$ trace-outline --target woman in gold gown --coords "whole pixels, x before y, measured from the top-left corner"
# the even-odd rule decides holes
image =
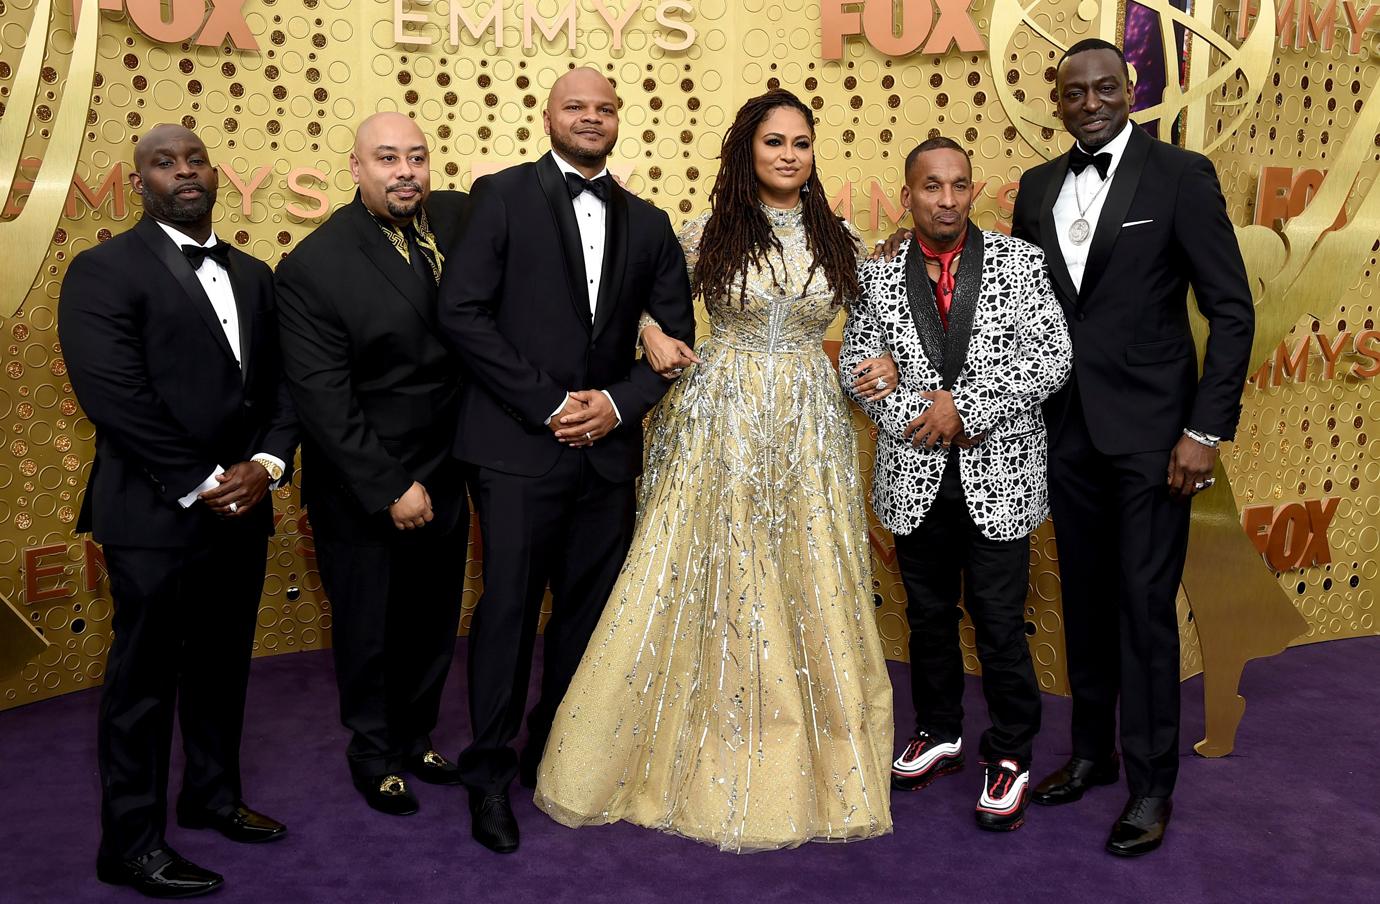
[[[740,852],[867,838],[891,832],[889,789],[893,728],[891,688],[875,623],[864,502],[851,419],[821,339],[840,308],[857,290],[858,239],[829,209],[814,168],[811,111],[789,92],[775,91],[746,103],[726,136],[710,213],[689,223],[680,234],[696,294],[705,299],[713,331],[694,354],[649,323],[642,339],[657,370],[688,366],[650,418],[636,535],[614,591],[556,716],[539,772],[535,804],[569,827],[625,820]],[[879,397],[896,385],[895,366],[886,358],[863,362],[871,370],[856,379]]]

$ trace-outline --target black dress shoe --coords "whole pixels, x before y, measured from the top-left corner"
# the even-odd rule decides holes
[[[355,784],[371,808],[389,815],[412,815],[419,811],[419,804],[415,795],[401,776],[394,774],[354,780]]]
[[[120,861],[97,858],[97,878],[104,883],[131,887],[147,896],[157,898],[185,898],[207,894],[221,887],[224,881],[221,875],[201,868],[183,858],[170,848],[163,847],[131,860]]]
[[[506,791],[486,793],[471,790],[469,803],[472,820],[472,836],[482,845],[498,853],[511,853],[517,850],[519,843],[519,830]]]
[[[1150,853],[1161,845],[1172,811],[1172,799],[1168,797],[1152,797],[1132,796],[1112,829],[1105,849],[1116,856],[1135,857]]]
[[[178,812],[178,825],[191,829],[214,829],[230,840],[242,843],[259,843],[277,840],[285,836],[287,829],[285,825],[240,803],[228,810],[217,813],[201,813],[195,814]]]
[[[410,758],[406,765],[407,770],[418,780],[435,785],[457,785],[461,783],[460,773],[457,765],[447,759],[436,750],[431,749],[418,756]]]
[[[1094,786],[1115,784],[1119,778],[1119,757],[1114,753],[1106,760],[1100,761],[1074,756],[1061,768],[1044,779],[1034,790],[1031,800],[1042,805],[1055,805],[1071,803],[1080,799],[1088,789]]]

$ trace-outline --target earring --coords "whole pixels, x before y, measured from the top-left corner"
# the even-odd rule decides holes
[[[810,190],[810,186],[808,182],[803,184],[799,192],[803,195],[808,195]]]

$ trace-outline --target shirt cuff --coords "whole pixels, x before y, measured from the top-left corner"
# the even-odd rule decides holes
[[[549,426],[551,422],[563,409],[569,400],[569,393],[567,393],[555,410],[549,415],[547,419],[543,422],[545,426]]]
[[[250,460],[264,459],[276,465],[281,475],[279,479],[271,481],[269,488],[276,489],[282,486],[289,477],[287,465],[283,460],[276,456],[266,452],[260,452],[252,456]]]
[[[218,485],[217,477],[225,472],[223,467],[217,465],[209,477],[194,489],[177,500],[182,508],[188,508],[197,502],[200,494],[214,488]]]
[[[621,414],[618,409],[610,393],[606,390],[600,390],[608,400],[615,413],[617,420],[617,424],[614,426],[621,426],[622,422]]]

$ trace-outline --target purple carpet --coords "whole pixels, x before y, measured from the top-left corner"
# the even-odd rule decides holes
[[[514,798],[524,837],[517,855],[493,855],[471,841],[463,789],[418,785],[423,811],[412,817],[387,817],[367,809],[348,783],[328,652],[259,659],[251,683],[244,753],[247,802],[290,824],[289,837],[268,846],[237,846],[211,833],[170,829],[170,842],[191,860],[225,874],[228,884],[213,900],[228,902],[486,902],[569,901],[631,902],[994,901],[1111,902],[1380,901],[1380,814],[1368,771],[1380,746],[1380,637],[1310,645],[1249,666],[1242,687],[1249,706],[1233,757],[1209,761],[1192,754],[1191,743],[1202,735],[1201,686],[1196,679],[1184,685],[1185,725],[1176,812],[1165,848],[1146,858],[1125,862],[1102,852],[1106,831],[1124,803],[1123,788],[1098,788],[1078,804],[1054,809],[1032,807],[1025,827],[1014,834],[989,835],[975,829],[972,812],[982,777],[971,756],[968,769],[921,792],[893,796],[895,834],[878,840],[744,856],[727,855],[692,842],[625,825],[569,830],[550,821],[524,796]],[[133,891],[102,886],[93,876],[98,810],[94,746],[97,692],[82,692],[0,714],[0,900],[8,904],[143,900]],[[1035,774],[1042,775],[1068,755],[1069,702],[1046,696],[1045,727],[1036,749]],[[464,712],[462,641],[435,741],[451,755],[468,733]],[[911,726],[905,666],[892,664],[901,744]],[[984,711],[976,681],[968,686],[969,742],[975,743]]]

